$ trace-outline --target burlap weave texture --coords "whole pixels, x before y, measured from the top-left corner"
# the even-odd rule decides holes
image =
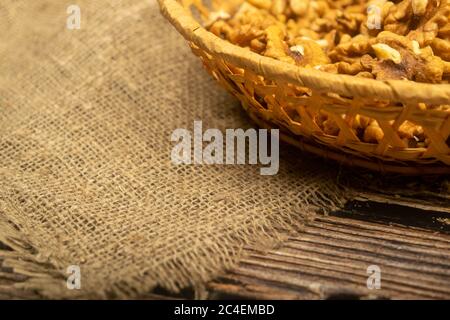
[[[284,234],[279,230],[299,225],[317,209],[332,209],[342,204],[344,196],[336,185],[335,171],[282,146],[279,174],[272,177],[260,176],[258,166],[176,166],[171,163],[171,132],[178,127],[192,130],[194,120],[202,120],[204,128],[247,128],[252,126],[235,100],[213,82],[178,34],[160,15],[155,1],[140,0],[76,1],[81,9],[81,30],[66,29],[67,8],[73,1],[29,0],[9,1],[0,4],[0,182],[0,240],[16,251],[0,251],[4,264],[29,277],[27,281],[15,285],[37,290],[47,297],[130,297],[146,292],[157,285],[174,291],[186,286],[199,286],[238,262],[243,247],[248,244],[269,247]],[[66,268],[71,265],[80,265],[82,274],[82,290],[67,290],[66,285]]]

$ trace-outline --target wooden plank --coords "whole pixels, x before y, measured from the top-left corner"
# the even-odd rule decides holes
[[[374,193],[365,192],[361,192],[353,198],[353,200],[363,202],[377,202],[383,204],[388,204],[401,206],[424,210],[429,213],[440,212],[450,214],[450,206],[448,200],[441,199],[438,201],[431,202],[430,199],[425,200],[421,198],[406,198],[396,195],[382,195]]]
[[[449,216],[440,212],[424,213],[423,210],[385,205],[384,212],[379,212],[384,205],[370,202],[373,208],[353,210],[340,211],[329,216],[321,216],[307,226],[300,235],[288,239],[281,247],[265,254],[247,247],[248,258],[244,259],[238,267],[219,279],[210,283],[209,288],[214,298],[229,297],[241,298],[280,299],[384,298],[391,299],[450,299],[450,227],[444,222],[439,222],[439,217]],[[371,265],[378,265],[381,270],[381,290],[369,290],[366,283],[368,276],[366,268]],[[361,204],[357,202],[352,205],[357,207]]]

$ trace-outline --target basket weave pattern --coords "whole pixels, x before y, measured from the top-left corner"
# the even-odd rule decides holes
[[[450,104],[450,85],[438,85],[424,84],[401,81],[379,81],[342,75],[333,75],[314,70],[302,69],[292,65],[261,56],[226,42],[203,29],[194,18],[191,9],[193,8],[206,18],[211,10],[200,1],[190,0],[159,0],[163,14],[170,20],[189,42],[193,52],[200,57],[207,70],[230,92],[238,98],[252,119],[261,126],[282,129],[282,139],[303,149],[347,164],[360,166],[375,170],[407,174],[450,173],[450,149],[448,144],[450,133],[450,114],[446,111],[420,109],[419,102],[431,105]],[[383,139],[378,143],[368,143],[361,140],[352,128],[356,114],[376,119],[384,133]],[[429,141],[428,147],[423,148],[409,148],[398,134],[398,129],[406,120],[422,127]],[[314,119],[318,116],[321,110],[326,111],[339,127],[339,133],[335,136],[327,134],[317,125]]]

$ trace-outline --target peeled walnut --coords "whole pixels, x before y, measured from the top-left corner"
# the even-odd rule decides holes
[[[399,51],[393,48],[386,44],[382,43],[379,43],[372,45],[372,49],[373,49],[378,59],[383,60],[389,60],[395,63],[396,64],[400,64],[402,61],[402,56]]]
[[[329,135],[336,136],[338,135],[340,130],[338,125],[337,124],[329,115],[326,111],[321,110],[318,116],[316,116],[315,121],[318,126],[323,130],[325,134]]]
[[[352,64],[345,62],[340,62],[336,64],[337,67],[337,71],[342,74],[356,75],[364,71],[362,64],[360,62],[352,63]]]
[[[423,16],[426,12],[428,4],[428,0],[412,0],[411,2],[413,14],[419,16]]]
[[[249,3],[258,8],[264,9],[266,10],[270,10],[272,6],[272,0],[248,0]]]
[[[239,45],[244,47],[249,46],[252,40],[257,39],[263,36],[264,32],[250,25],[241,26],[243,27],[238,30],[235,30],[229,35],[229,39],[235,43]]]
[[[250,48],[254,51],[258,53],[262,54],[266,48],[266,43],[263,39],[257,38],[250,41]]]
[[[361,13],[355,13],[343,12],[338,15],[336,20],[337,24],[337,30],[338,30],[346,34],[353,35],[357,35],[360,33],[361,27],[366,21],[366,18],[365,14]]]
[[[410,32],[408,34],[408,38],[415,40],[419,42],[421,46],[425,46],[430,45],[433,40],[440,35],[441,29],[445,35],[445,29],[450,27],[448,20],[450,16],[450,5],[447,0],[429,0],[428,7],[427,5],[426,13],[422,16],[417,24],[414,28],[410,28]]]
[[[303,16],[307,14],[310,4],[311,1],[309,0],[289,0],[289,5],[292,11],[298,16]]]
[[[281,22],[268,11],[260,9],[246,2],[244,2],[239,8],[235,15],[231,19],[227,20],[230,25],[237,31],[244,25],[249,25],[254,28],[262,31],[272,25],[277,25],[281,27],[281,28],[285,28],[284,24]]]
[[[375,77],[371,72],[363,71],[358,73],[354,76],[358,77],[372,79],[376,78]]]
[[[371,0],[367,5],[366,11],[367,13],[366,23],[362,24],[360,29],[361,34],[369,34],[375,37],[383,28],[384,21],[386,17],[389,13],[390,9],[394,4],[393,2],[385,0]]]
[[[329,135],[336,136],[339,134],[340,130],[336,122],[332,119],[328,119],[323,122],[323,129],[325,133]]]
[[[387,15],[384,20],[384,30],[393,32],[400,35],[406,35],[410,32],[424,26],[431,18],[431,17],[440,11],[435,9],[446,6],[446,1],[436,0],[404,0],[390,7]],[[425,28],[429,30],[429,27]]]
[[[422,82],[437,83],[441,81],[444,73],[444,64],[442,60],[434,55],[430,47],[427,47],[422,49],[413,42],[404,37],[388,32],[382,32],[375,40],[376,43],[372,45],[376,59],[369,55],[366,55],[361,58],[361,63],[366,70],[370,70],[378,80],[387,80],[391,79],[404,80],[410,80]]]
[[[313,67],[318,65],[322,65],[330,63],[330,60],[318,42],[311,40],[302,38],[298,38],[293,41],[295,45],[290,48],[290,52],[295,61],[298,65],[305,66]]]
[[[220,10],[222,11],[219,11],[211,12],[208,21],[205,22],[205,26],[208,27],[215,23],[216,21],[223,20],[227,20],[231,18],[231,15],[227,12]]]
[[[365,129],[363,139],[365,142],[372,143],[380,143],[381,141],[384,137],[384,133],[380,127],[377,121],[373,120],[367,128]]]
[[[272,3],[271,12],[276,16],[278,16],[284,14],[286,10],[288,4],[288,0],[273,0]]]
[[[439,83],[442,79],[445,69],[445,65],[441,58],[435,56],[431,48],[427,47],[421,50],[421,54],[419,55],[420,61],[420,65],[416,68],[415,76],[413,80],[421,82],[435,83]]]
[[[424,141],[425,138],[423,128],[409,121],[405,121],[399,128],[398,132],[400,137],[400,138],[408,140],[414,140],[417,142]]]
[[[450,61],[450,42],[439,38],[434,38],[430,45],[433,50],[434,53],[439,56],[443,59],[447,61]]]
[[[229,39],[231,34],[234,32],[230,25],[225,22],[225,21],[220,20],[213,23],[212,24],[209,28],[210,31],[219,37],[226,39]]]
[[[265,30],[267,41],[266,51],[265,49],[264,55],[283,61],[291,63],[295,63],[294,58],[288,54],[288,49],[287,45],[284,40],[285,36],[284,32],[279,26],[273,25]]]
[[[324,65],[319,65],[315,67],[313,67],[317,70],[324,71],[324,72],[336,74],[339,73],[337,64],[328,64]]]
[[[401,35],[405,35],[410,31],[409,24],[411,19],[413,15],[411,4],[411,0],[405,0],[395,5],[390,7],[389,12],[384,21],[384,30],[389,31]]]
[[[296,58],[303,59],[303,58],[305,55],[305,50],[304,46],[300,45],[295,45],[296,46],[292,46],[290,49],[291,54]]]
[[[333,50],[329,52],[330,59],[334,62],[338,62],[342,61],[350,63],[354,63],[359,61],[360,57],[370,52],[371,48],[371,42],[369,38],[365,36],[358,36],[354,38],[346,41],[336,46]]]

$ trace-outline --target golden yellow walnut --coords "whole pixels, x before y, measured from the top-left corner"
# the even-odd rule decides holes
[[[295,63],[294,58],[289,55],[288,52],[289,49],[287,45],[284,40],[285,34],[283,30],[277,25],[274,25],[269,27],[265,30],[267,42],[266,51],[265,49],[264,55],[279,60],[290,63]]]

